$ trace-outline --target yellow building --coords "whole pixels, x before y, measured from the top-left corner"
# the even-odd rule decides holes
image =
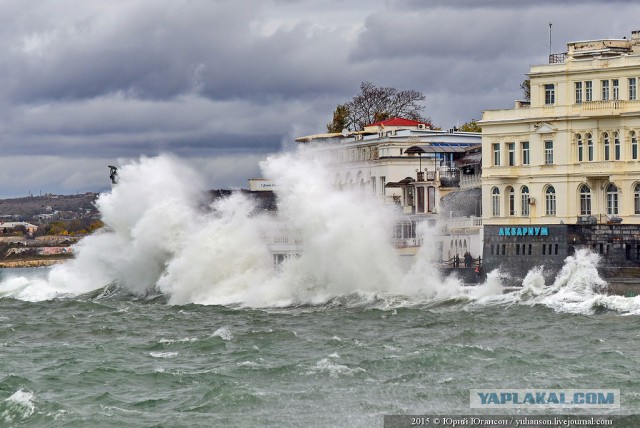
[[[640,32],[635,31],[630,39],[608,39],[568,43],[566,53],[550,55],[548,64],[532,66],[529,72],[531,102],[516,101],[515,109],[484,111],[482,122],[482,180],[483,222],[485,226],[485,257],[500,256],[502,263],[510,257],[535,256],[544,257],[555,256],[553,264],[580,246],[588,246],[613,259],[636,262],[640,257],[640,243],[637,232],[640,221],[640,167],[638,141],[640,130],[640,99],[638,95],[640,80]],[[604,234],[602,225],[607,225],[612,233]],[[537,229],[522,226],[542,226]]]

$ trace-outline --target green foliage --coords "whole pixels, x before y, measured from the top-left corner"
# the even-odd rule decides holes
[[[333,114],[333,119],[331,123],[327,124],[327,131],[330,133],[337,133],[342,132],[343,129],[347,129],[349,126],[349,110],[347,104],[339,104]]]
[[[89,234],[103,227],[104,225],[101,221],[97,220],[81,219],[66,221],[57,221],[49,223],[46,233],[48,235],[84,235]]]
[[[475,119],[465,123],[458,128],[458,131],[465,132],[481,132],[482,130],[481,128]]]

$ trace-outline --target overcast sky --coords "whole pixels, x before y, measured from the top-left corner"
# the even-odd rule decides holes
[[[530,65],[546,62],[549,51],[549,21],[552,25],[552,52],[564,52],[568,41],[629,37],[640,14],[639,2],[616,0],[235,0],[0,0],[0,198],[46,193],[67,194],[108,189],[108,166],[134,158],[172,152],[200,169],[211,188],[247,187],[247,178],[260,176],[258,162],[270,153],[278,152],[295,137],[324,131],[336,105],[353,98],[363,80],[377,85],[422,91],[426,96],[426,115],[443,130],[481,116],[482,110],[512,107]]]

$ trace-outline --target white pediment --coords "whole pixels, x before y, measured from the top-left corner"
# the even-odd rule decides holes
[[[535,127],[535,132],[540,134],[551,133],[555,132],[557,129],[553,127],[548,123],[544,123],[540,124],[536,124]]]

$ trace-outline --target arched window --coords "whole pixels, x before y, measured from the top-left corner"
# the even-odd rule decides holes
[[[607,212],[608,215],[618,215],[619,212],[618,207],[618,188],[612,183],[607,186],[606,190]]]
[[[515,214],[515,191],[514,191],[513,187],[509,187],[505,190],[508,196],[508,215],[510,216],[514,216]]]
[[[606,131],[604,134],[603,132],[603,147],[604,151],[603,156],[604,154],[604,160],[606,161],[610,160],[610,144],[609,135]]]
[[[498,217],[496,216],[500,216],[500,192],[498,188],[494,187],[492,190],[492,215]]]
[[[618,132],[614,132],[613,137],[614,135],[614,160],[621,160],[621,141]]]
[[[527,186],[522,186],[521,191],[521,210],[522,216],[527,217],[530,215],[529,196],[529,190]]]
[[[580,186],[580,215],[591,215],[591,193],[590,188],[584,184]]]
[[[640,214],[640,184],[636,184],[634,188],[634,214]]]
[[[637,136],[635,131],[631,131],[630,133],[631,149],[631,155],[633,160],[638,160],[638,145]]]
[[[556,199],[555,190],[553,186],[548,186],[545,192],[545,215],[550,216],[556,216]]]
[[[583,161],[583,142],[581,134],[577,134],[576,136],[577,150],[578,151],[577,153],[578,161],[581,162]]]
[[[589,132],[587,135],[586,133],[587,147],[587,157],[588,161],[593,161],[594,159],[594,151],[592,135]]]

